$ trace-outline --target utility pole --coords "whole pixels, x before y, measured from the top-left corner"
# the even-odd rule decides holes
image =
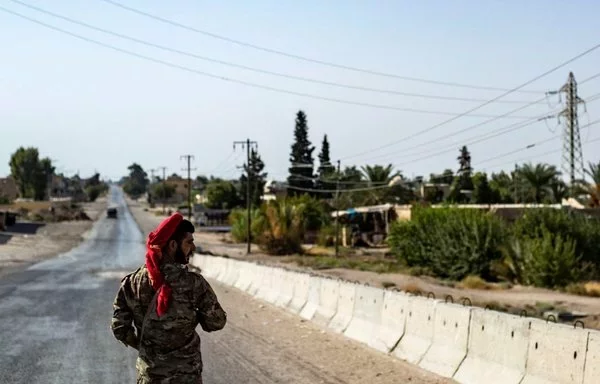
[[[158,169],[162,169],[162,173],[163,175],[162,180],[163,196],[162,195],[163,216],[166,212],[165,206],[165,202],[166,180],[166,171],[167,167],[161,166],[163,167],[158,167]]]
[[[335,231],[336,235],[335,244],[335,257],[337,258],[339,255],[339,190],[341,174],[341,164],[340,160],[337,160],[337,178],[336,183],[335,206],[336,212]]]
[[[181,158],[182,159],[186,158],[187,162],[187,168],[183,170],[186,171],[187,169],[188,189],[188,218],[191,222],[192,218],[192,208],[191,187],[191,177],[190,173],[192,169],[191,170],[190,165],[191,159],[195,159],[193,155],[182,155]]]
[[[570,71],[567,83],[562,86],[560,92],[566,93],[566,106],[564,110],[560,112],[559,116],[566,116],[566,123],[563,135],[563,170],[569,174],[570,180],[571,197],[574,194],[576,181],[583,180],[584,176],[583,158],[578,119],[578,105],[584,102],[577,94],[577,84],[573,73]]]
[[[251,237],[252,233],[251,228],[251,181],[251,176],[252,178],[250,167],[250,154],[251,146],[257,149],[258,143],[255,141],[251,141],[249,138],[244,141],[234,141],[233,145],[235,151],[236,145],[240,145],[246,148],[247,159],[246,166],[247,179],[246,184],[246,195],[247,217],[247,255],[251,254]]]

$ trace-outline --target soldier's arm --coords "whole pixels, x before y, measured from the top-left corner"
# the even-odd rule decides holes
[[[125,345],[138,349],[138,340],[133,325],[133,313],[127,302],[127,295],[130,291],[129,280],[127,277],[122,280],[121,285],[113,303],[113,314],[111,324],[111,329],[115,338]]]
[[[220,304],[217,297],[209,283],[200,275],[195,274],[195,281],[194,286],[196,300],[198,321],[204,331],[209,332],[217,331],[223,329],[227,320],[227,315],[226,313]]]

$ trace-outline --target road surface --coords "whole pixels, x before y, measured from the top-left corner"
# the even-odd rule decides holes
[[[114,339],[109,327],[113,300],[121,277],[138,267],[144,260],[144,241],[138,225],[127,208],[121,190],[112,188],[108,200],[119,207],[119,219],[101,218],[87,235],[87,240],[72,251],[0,278],[0,382],[13,384],[50,383],[135,383],[135,351],[124,347]],[[230,317],[225,330],[212,334],[201,333],[205,383],[214,384],[249,383],[253,384],[286,383],[356,383],[361,382],[390,383],[409,379],[414,383],[439,383],[446,382],[391,358],[376,353],[336,335],[330,335],[288,313],[260,303],[237,291],[211,282]]]

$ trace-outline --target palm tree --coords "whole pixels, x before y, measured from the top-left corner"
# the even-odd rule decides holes
[[[372,186],[385,184],[389,182],[393,177],[400,175],[400,172],[394,172],[392,163],[386,166],[376,165],[372,166],[368,165],[362,167],[361,169],[364,177]]]
[[[528,163],[522,166],[518,172],[524,183],[527,190],[526,192],[530,199],[539,204],[549,194],[551,185],[555,179],[557,179],[560,173],[555,166],[543,163],[534,164]]]
[[[589,184],[583,180],[582,185],[581,192],[590,195],[590,200],[589,205],[595,208],[600,206],[600,161],[596,164],[590,162],[587,169],[585,170],[585,174],[589,176],[591,180]]]

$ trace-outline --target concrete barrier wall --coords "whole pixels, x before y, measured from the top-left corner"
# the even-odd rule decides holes
[[[307,320],[312,320],[316,313],[319,305],[319,301],[321,281],[325,279],[315,276],[310,276],[308,291],[308,295],[306,303],[298,315]]]
[[[394,356],[413,364],[418,364],[421,360],[433,342],[433,337],[436,305],[438,301],[418,296],[412,296],[409,301],[404,334],[402,338],[393,352]]]
[[[524,376],[529,342],[529,324],[531,319],[514,316],[488,310],[474,308],[472,310],[469,331],[469,339],[467,356],[454,376],[454,379],[461,383],[470,384],[488,383],[493,384],[519,384]]]
[[[316,323],[324,327],[326,327],[334,316],[337,311],[340,285],[339,281],[332,279],[322,279],[320,283],[318,307],[312,320]]]
[[[596,331],[590,331],[588,341],[588,350],[586,356],[585,368],[584,377],[584,384],[589,384],[596,383],[600,382],[600,332]]]
[[[520,382],[523,384],[562,383],[583,383],[585,362],[589,332],[582,329],[546,321],[533,320],[531,324],[530,335],[525,378]]]
[[[328,327],[335,332],[342,333],[346,330],[352,319],[352,315],[354,311],[354,302],[356,294],[356,290],[357,284],[341,281],[339,284],[339,292],[337,310],[330,322]]]
[[[444,303],[440,301],[338,280],[220,257],[197,255],[192,260],[192,265],[200,267],[203,275],[239,289],[257,298],[271,303],[376,349],[420,366],[425,369],[464,384],[564,384],[571,383],[600,384],[600,332],[478,308]]]
[[[433,331],[433,339],[431,345],[420,362],[419,366],[429,371],[436,373],[441,376],[450,378],[454,376],[460,365],[466,357],[467,354],[471,308],[466,306],[442,303],[438,303],[435,308],[435,315]]]
[[[344,333],[348,337],[365,344],[369,344],[378,331],[378,327],[381,322],[384,292],[382,289],[361,285],[357,285],[356,290],[353,314],[350,323]]]
[[[368,345],[382,352],[388,353],[393,350],[404,334],[406,318],[409,310],[409,304],[410,296],[401,292],[389,291],[384,291],[383,306],[381,313],[381,322],[376,328],[373,336]]]

